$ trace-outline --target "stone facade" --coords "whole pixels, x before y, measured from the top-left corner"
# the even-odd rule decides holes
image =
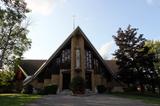
[[[84,38],[83,40],[82,36],[74,36],[71,40],[72,44],[71,42],[71,80],[78,74],[79,75],[85,79],[85,63],[84,65],[85,61],[85,57],[84,59],[85,55],[84,57],[85,54],[84,49]],[[80,51],[80,68],[79,66],[76,70],[76,50],[79,49]],[[78,71],[80,72],[77,72]]]
[[[43,75],[40,76],[43,76],[48,75],[45,77],[41,77],[44,78],[43,81],[38,81],[37,79],[39,76],[35,74],[37,76],[34,76],[34,80],[28,81],[30,83],[27,83],[33,85],[34,88],[44,88],[45,86],[53,84],[58,86],[59,91],[61,91],[69,86],[65,86],[65,82],[67,84],[72,81],[72,79],[76,76],[80,76],[86,80],[88,84],[90,84],[91,87],[89,88],[93,91],[96,92],[96,86],[101,85],[107,86],[107,79],[102,76],[101,72],[105,71],[107,72],[108,70],[103,63],[103,61],[98,53],[90,43],[89,41],[79,27],[69,36],[71,36],[69,40],[67,41],[65,41],[67,46],[65,48],[65,44],[63,45],[64,47],[60,47],[57,52],[56,50],[57,55],[52,55],[54,56],[47,60],[49,60],[49,62],[46,62],[46,63],[43,68],[38,70],[43,71],[38,73]],[[66,68],[64,67],[67,63],[60,64],[59,62],[65,61],[69,57],[65,57],[64,60],[60,60],[63,59],[63,56],[61,56],[67,53],[62,54],[62,51],[67,49],[66,48],[70,51],[69,54],[70,52],[69,62],[70,60],[69,68]],[[56,69],[51,65],[56,65],[54,64],[59,64],[58,67],[60,67]],[[51,73],[54,71],[53,70],[57,70],[56,73]],[[88,58],[86,52],[88,52]],[[49,73],[49,75],[47,74],[44,73]],[[89,66],[86,65],[89,64]],[[51,72],[48,71],[50,71],[51,69]],[[66,78],[68,79],[63,79]],[[97,65],[98,63],[98,67]]]

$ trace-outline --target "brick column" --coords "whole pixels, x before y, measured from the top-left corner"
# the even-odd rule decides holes
[[[59,91],[62,91],[63,79],[63,75],[60,69],[59,83]]]
[[[51,79],[44,79],[44,86],[47,86],[51,84]]]
[[[84,40],[82,36],[79,38],[79,46],[81,53],[81,75],[85,80],[85,53],[84,44]]]
[[[75,74],[75,53],[76,43],[76,39],[74,35],[71,40],[71,80],[74,78]]]
[[[79,35],[76,35],[72,37],[71,42],[71,80],[72,80],[74,76],[78,75],[84,78],[85,80],[85,55],[84,42],[84,38],[83,37]],[[79,49],[80,51],[80,67],[81,68],[77,69],[81,71],[78,73],[75,72],[76,60],[76,49]]]
[[[91,77],[92,89],[93,92],[97,92],[95,90],[96,86],[95,82],[95,78],[94,69],[91,74]]]

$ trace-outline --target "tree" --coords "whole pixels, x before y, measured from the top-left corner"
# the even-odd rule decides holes
[[[137,53],[137,49],[142,48],[143,44],[145,41],[145,39],[141,37],[143,36],[141,35],[138,37],[136,37],[137,33],[137,29],[135,28],[131,28],[129,25],[126,31],[125,29],[124,32],[121,28],[117,31],[117,35],[114,35],[113,37],[115,41],[117,46],[119,47],[118,50],[116,50],[114,54],[117,60],[117,63],[119,66],[120,71],[119,76],[121,80],[128,84],[129,87],[129,84],[134,84],[135,82],[135,80],[133,80],[135,76],[136,75],[132,75],[136,73],[134,73],[135,64],[133,62],[135,59],[135,57]],[[140,41],[142,42],[139,42]]]
[[[119,47],[115,52],[114,54],[117,60],[117,64],[119,65],[119,69],[120,71],[118,75],[119,79],[128,84],[128,86],[134,85],[135,86],[139,85],[140,86],[142,91],[144,90],[144,84],[148,84],[152,82],[152,84],[153,88],[154,87],[154,83],[153,82],[156,81],[152,79],[154,79],[156,75],[155,74],[154,65],[153,63],[155,59],[154,56],[156,56],[152,53],[149,53],[150,48],[145,46],[145,42],[146,40],[147,39],[143,38],[143,34],[141,34],[137,35],[137,28],[131,28],[130,24],[126,30],[122,30],[121,28],[117,31],[117,35],[114,35],[113,37],[115,41],[117,46]]]
[[[1,65],[13,66],[15,64],[15,60],[16,60],[20,59],[25,51],[29,49],[31,45],[31,41],[27,36],[28,32],[27,28],[28,24],[25,23],[27,18],[26,15],[29,11],[26,7],[26,2],[25,4],[24,0],[0,0],[0,37],[0,57]]]
[[[152,89],[152,92],[155,93],[156,82],[158,77],[158,75],[156,71],[154,65],[155,60],[156,62],[155,53],[150,52],[151,48],[144,45],[144,47],[140,50],[138,52],[138,56],[136,58],[135,63],[137,63],[137,69],[139,69],[137,74],[137,78],[141,88],[143,88],[144,84],[146,84],[150,85],[149,87],[149,89],[151,85]]]
[[[9,85],[10,84],[9,81],[12,81],[14,77],[14,75],[13,71],[10,71],[6,70],[4,71],[0,71],[0,86]]]
[[[15,73],[13,71],[3,70],[4,71],[0,71],[0,93],[8,93],[13,91],[14,86],[12,85],[14,85],[13,82],[14,77]]]
[[[160,41],[158,40],[148,40],[148,42],[147,40],[145,44],[146,46],[151,48],[149,52],[151,53],[155,53],[156,61],[154,63],[155,70],[157,71],[158,75],[157,84],[159,88],[159,94],[160,92]]]

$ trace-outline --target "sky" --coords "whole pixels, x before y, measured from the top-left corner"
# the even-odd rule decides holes
[[[73,31],[73,16],[75,16],[75,27],[80,26],[80,27],[104,59],[111,59],[114,52],[117,48],[115,44],[114,40],[112,36],[115,35],[117,31],[120,27],[124,29],[130,24],[132,27],[140,29],[138,31],[139,34],[144,34],[144,37],[151,40],[156,40],[160,39],[160,0],[24,0],[28,3],[27,7],[33,11],[27,14],[29,21],[31,22],[28,28],[30,32],[29,31],[28,37],[32,40],[32,44],[31,48],[23,55],[24,59],[48,59],[55,51]]]

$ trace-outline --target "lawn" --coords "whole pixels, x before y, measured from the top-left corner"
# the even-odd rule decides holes
[[[144,102],[144,103],[151,104],[157,104],[159,106],[160,104],[160,96],[146,95],[147,94],[143,95],[145,94],[131,93],[113,93],[110,95],[117,96],[126,98],[140,100]]]
[[[21,94],[0,94],[0,106],[23,106],[25,104],[30,102],[39,98],[41,98],[41,96],[39,95],[35,95]]]

